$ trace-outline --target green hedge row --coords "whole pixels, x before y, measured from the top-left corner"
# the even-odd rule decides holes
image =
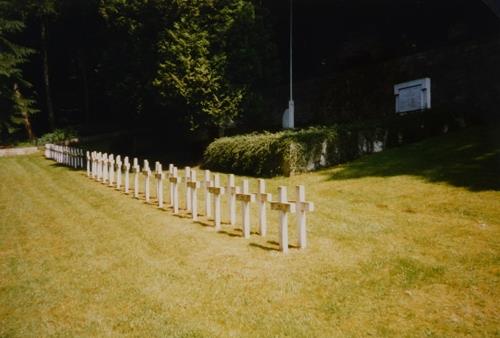
[[[351,160],[357,156],[358,152],[356,146],[357,142],[354,134],[337,127],[315,127],[296,131],[286,131],[275,133],[262,133],[220,138],[209,145],[204,154],[204,167],[213,170],[238,174],[260,176],[264,177],[280,175],[287,176],[294,173],[306,171]]]
[[[312,127],[307,129],[269,133],[258,133],[220,138],[211,143],[204,152],[203,167],[212,170],[254,176],[267,177],[281,175],[287,176],[296,173],[309,171],[350,161],[362,155],[405,143],[413,142],[423,138],[441,133],[445,130],[453,129],[453,115],[433,111],[428,111],[400,116],[395,115],[375,121],[370,121],[325,127]]]

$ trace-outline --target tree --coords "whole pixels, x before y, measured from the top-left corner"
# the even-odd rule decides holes
[[[16,7],[19,12],[35,18],[39,21],[40,29],[41,52],[45,97],[47,108],[49,127],[53,130],[56,126],[56,122],[51,92],[48,49],[49,29],[49,22],[53,17],[57,15],[57,10],[58,0],[12,0],[12,4]]]
[[[29,90],[31,84],[24,79],[20,66],[27,61],[27,57],[33,53],[33,50],[13,43],[10,37],[14,34],[22,31],[24,27],[24,23],[20,20],[12,19],[11,8],[9,3],[5,1],[0,1],[0,103],[0,138],[4,141],[14,134],[24,125],[29,139],[33,141],[34,137],[31,125],[30,116],[38,111],[34,108],[34,101],[22,95],[22,90]]]
[[[159,66],[158,75],[154,82],[164,96],[168,97],[173,94],[183,99],[187,109],[187,116],[193,129],[203,125],[212,125],[218,127],[221,131],[233,125],[237,117],[241,112],[241,104],[246,92],[246,84],[231,82],[228,72],[228,55],[226,47],[230,33],[236,18],[251,3],[241,0],[221,0],[215,1],[200,0],[187,2],[181,1],[176,2],[177,18],[173,26],[165,31],[158,45],[161,59]]]

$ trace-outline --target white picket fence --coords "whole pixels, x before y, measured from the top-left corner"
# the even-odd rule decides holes
[[[260,236],[266,236],[268,227],[267,216],[267,208],[279,212],[280,217],[279,232],[279,245],[282,252],[287,253],[289,249],[288,228],[288,217],[290,213],[297,213],[298,248],[303,249],[307,248],[307,230],[306,213],[314,211],[314,204],[305,198],[305,187],[301,185],[296,186],[296,200],[288,200],[287,187],[282,185],[278,189],[278,199],[274,202],[270,193],[266,192],[266,183],[264,179],[258,179],[258,191],[253,193],[249,189],[249,181],[244,179],[241,186],[235,185],[235,177],[232,173],[227,175],[227,184],[222,186],[219,174],[213,174],[208,169],[204,171],[203,178],[199,180],[195,169],[185,166],[184,177],[179,177],[178,168],[174,165],[169,163],[168,172],[163,172],[162,164],[156,161],[154,171],[151,170],[148,160],[144,160],[142,169],[136,157],[131,164],[128,156],[124,157],[122,162],[121,156],[94,151],[90,152],[74,147],[45,144],[45,157],[63,165],[78,169],[86,169],[86,173],[89,178],[123,191],[128,194],[132,192],[134,198],[138,198],[141,190],[139,176],[144,176],[142,193],[146,202],[152,203],[150,183],[152,178],[155,182],[155,202],[159,208],[165,208],[165,200],[175,216],[180,213],[181,197],[179,193],[179,188],[182,183],[185,191],[183,207],[185,211],[192,216],[193,221],[197,221],[200,215],[199,209],[198,192],[202,188],[204,199],[204,214],[207,218],[212,220],[216,231],[222,231],[222,220],[221,200],[223,196],[227,195],[228,217],[231,226],[236,226],[236,205],[238,201],[241,205],[242,211],[241,225],[244,238],[251,238],[250,207],[256,203],[258,207],[258,223]],[[168,184],[169,195],[164,199],[164,183]]]

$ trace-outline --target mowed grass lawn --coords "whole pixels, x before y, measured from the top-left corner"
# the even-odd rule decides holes
[[[269,190],[276,194],[278,185],[288,185],[290,199],[296,183],[306,184],[308,199],[316,203],[316,211],[308,216],[309,249],[302,251],[292,247],[288,256],[277,251],[278,217],[270,211],[270,233],[265,239],[253,234],[250,240],[241,239],[241,231],[225,224],[221,233],[216,233],[206,218],[195,224],[186,216],[174,218],[170,210],[161,210],[87,178],[84,173],[59,166],[39,155],[0,159],[0,336],[113,336],[117,335],[204,337],[217,336],[254,337],[295,336],[436,336],[500,336],[500,208],[498,128],[467,131],[365,157],[350,164],[310,174],[268,180]],[[290,217],[290,245],[296,245],[295,217]],[[257,231],[255,213],[252,209],[252,230]],[[203,199],[200,193],[200,208],[203,212]]]

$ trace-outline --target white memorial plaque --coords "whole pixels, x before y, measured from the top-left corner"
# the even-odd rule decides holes
[[[404,83],[398,84],[394,86],[394,94],[396,97],[396,113],[402,113],[414,111],[419,111],[431,108],[431,78],[425,78]]]

